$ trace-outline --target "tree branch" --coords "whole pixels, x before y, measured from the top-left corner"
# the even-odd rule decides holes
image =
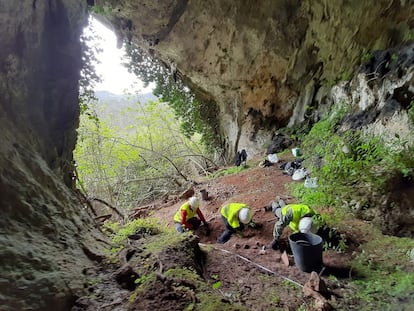
[[[123,220],[125,216],[115,207],[107,202],[101,199],[94,197],[90,197],[89,200],[96,201],[101,203],[107,206],[117,213]]]

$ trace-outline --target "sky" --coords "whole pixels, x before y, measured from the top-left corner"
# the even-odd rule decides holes
[[[91,17],[91,26],[100,38],[95,44],[98,44],[102,51],[101,53],[98,53],[97,58],[101,63],[95,65],[96,73],[102,77],[102,82],[96,85],[95,91],[105,90],[117,94],[124,94],[128,92],[148,93],[152,91],[153,87],[151,85],[144,89],[143,83],[133,74],[129,73],[126,67],[121,64],[126,61],[124,55],[125,53],[123,48],[119,49],[117,47],[117,42],[115,33],[95,19]],[[85,29],[86,33],[91,30]]]

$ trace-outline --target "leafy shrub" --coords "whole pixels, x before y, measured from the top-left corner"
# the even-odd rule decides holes
[[[321,187],[317,188],[305,188],[303,183],[293,183],[289,185],[289,190],[295,197],[300,198],[301,202],[303,202],[309,205],[314,207],[318,207],[331,206],[334,202],[330,196],[321,189]]]
[[[113,205],[123,209],[131,208],[146,203],[171,191],[175,191],[181,187],[183,183],[196,177],[200,174],[207,175],[208,169],[217,166],[201,145],[199,139],[199,135],[193,135],[190,140],[181,132],[171,108],[164,103],[156,102],[141,103],[133,98],[128,103],[128,107],[119,110],[120,114],[112,115],[103,103],[96,107],[96,114],[100,116],[99,123],[85,115],[81,116],[78,131],[78,140],[74,155],[77,166],[77,176],[83,191],[89,196],[98,197]]]
[[[375,196],[386,193],[389,189],[390,181],[399,176],[409,178],[414,175],[414,161],[412,156],[413,148],[397,137],[394,142],[385,142],[381,137],[364,135],[360,130],[349,130],[343,133],[334,131],[346,110],[340,109],[330,117],[315,124],[307,136],[303,137],[302,149],[308,156],[308,166],[313,176],[318,178],[318,189],[307,189],[303,187],[296,186],[292,189],[293,193],[305,203],[314,206],[333,206],[341,207],[347,202],[356,201],[360,203],[358,208],[367,208],[372,205]],[[318,165],[316,159],[324,159]]]
[[[180,122],[181,128],[187,137],[191,137],[194,133],[198,133],[202,135],[201,142],[211,151],[216,150],[221,148],[221,143],[218,119],[218,107],[214,101],[209,101],[201,100],[201,96],[197,96],[192,90],[192,86],[190,81],[186,81],[176,72],[171,72],[171,68],[172,64],[166,64],[161,60],[147,54],[144,50],[137,46],[130,44],[126,46],[127,55],[130,59],[130,63],[126,64],[131,72],[135,73],[147,86],[150,82],[154,82],[156,86],[153,92],[162,101],[167,103],[174,111]]]
[[[408,114],[408,116],[412,124],[414,125],[414,101],[411,101],[410,105],[407,112]]]
[[[128,237],[130,235],[137,233],[152,235],[160,233],[160,226],[154,219],[148,218],[143,219],[137,219],[130,222],[121,228],[119,225],[111,225],[107,224],[106,226],[110,226],[116,230],[114,236],[112,237],[112,241],[114,245],[121,245]]]

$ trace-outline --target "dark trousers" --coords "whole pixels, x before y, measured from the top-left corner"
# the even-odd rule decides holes
[[[186,221],[192,225],[192,229],[194,230],[198,229],[201,223],[201,221],[198,217],[194,217],[189,219]],[[184,232],[186,230],[182,224],[177,222],[175,222],[176,231],[180,233]]]
[[[192,225],[193,229],[198,229],[201,224],[201,220],[197,217],[193,217],[193,218],[188,219],[188,222]]]
[[[242,230],[243,229],[243,225],[241,223],[240,227],[236,228],[231,227],[226,218],[222,216],[222,219],[224,223],[226,229],[218,239],[217,241],[219,244],[223,244],[227,242],[231,237],[233,233],[234,233],[238,230]]]

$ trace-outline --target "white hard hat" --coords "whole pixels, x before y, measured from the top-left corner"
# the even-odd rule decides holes
[[[192,206],[190,207],[198,208],[199,206],[199,201],[197,197],[190,197],[189,202],[189,204]]]
[[[302,217],[304,218],[300,219],[299,226],[299,231],[302,233],[316,233],[317,229],[317,228],[313,222],[312,219],[312,217]]]
[[[246,207],[240,209],[239,214],[239,218],[240,222],[244,224],[248,224],[251,220],[252,219],[252,215],[250,209]]]

